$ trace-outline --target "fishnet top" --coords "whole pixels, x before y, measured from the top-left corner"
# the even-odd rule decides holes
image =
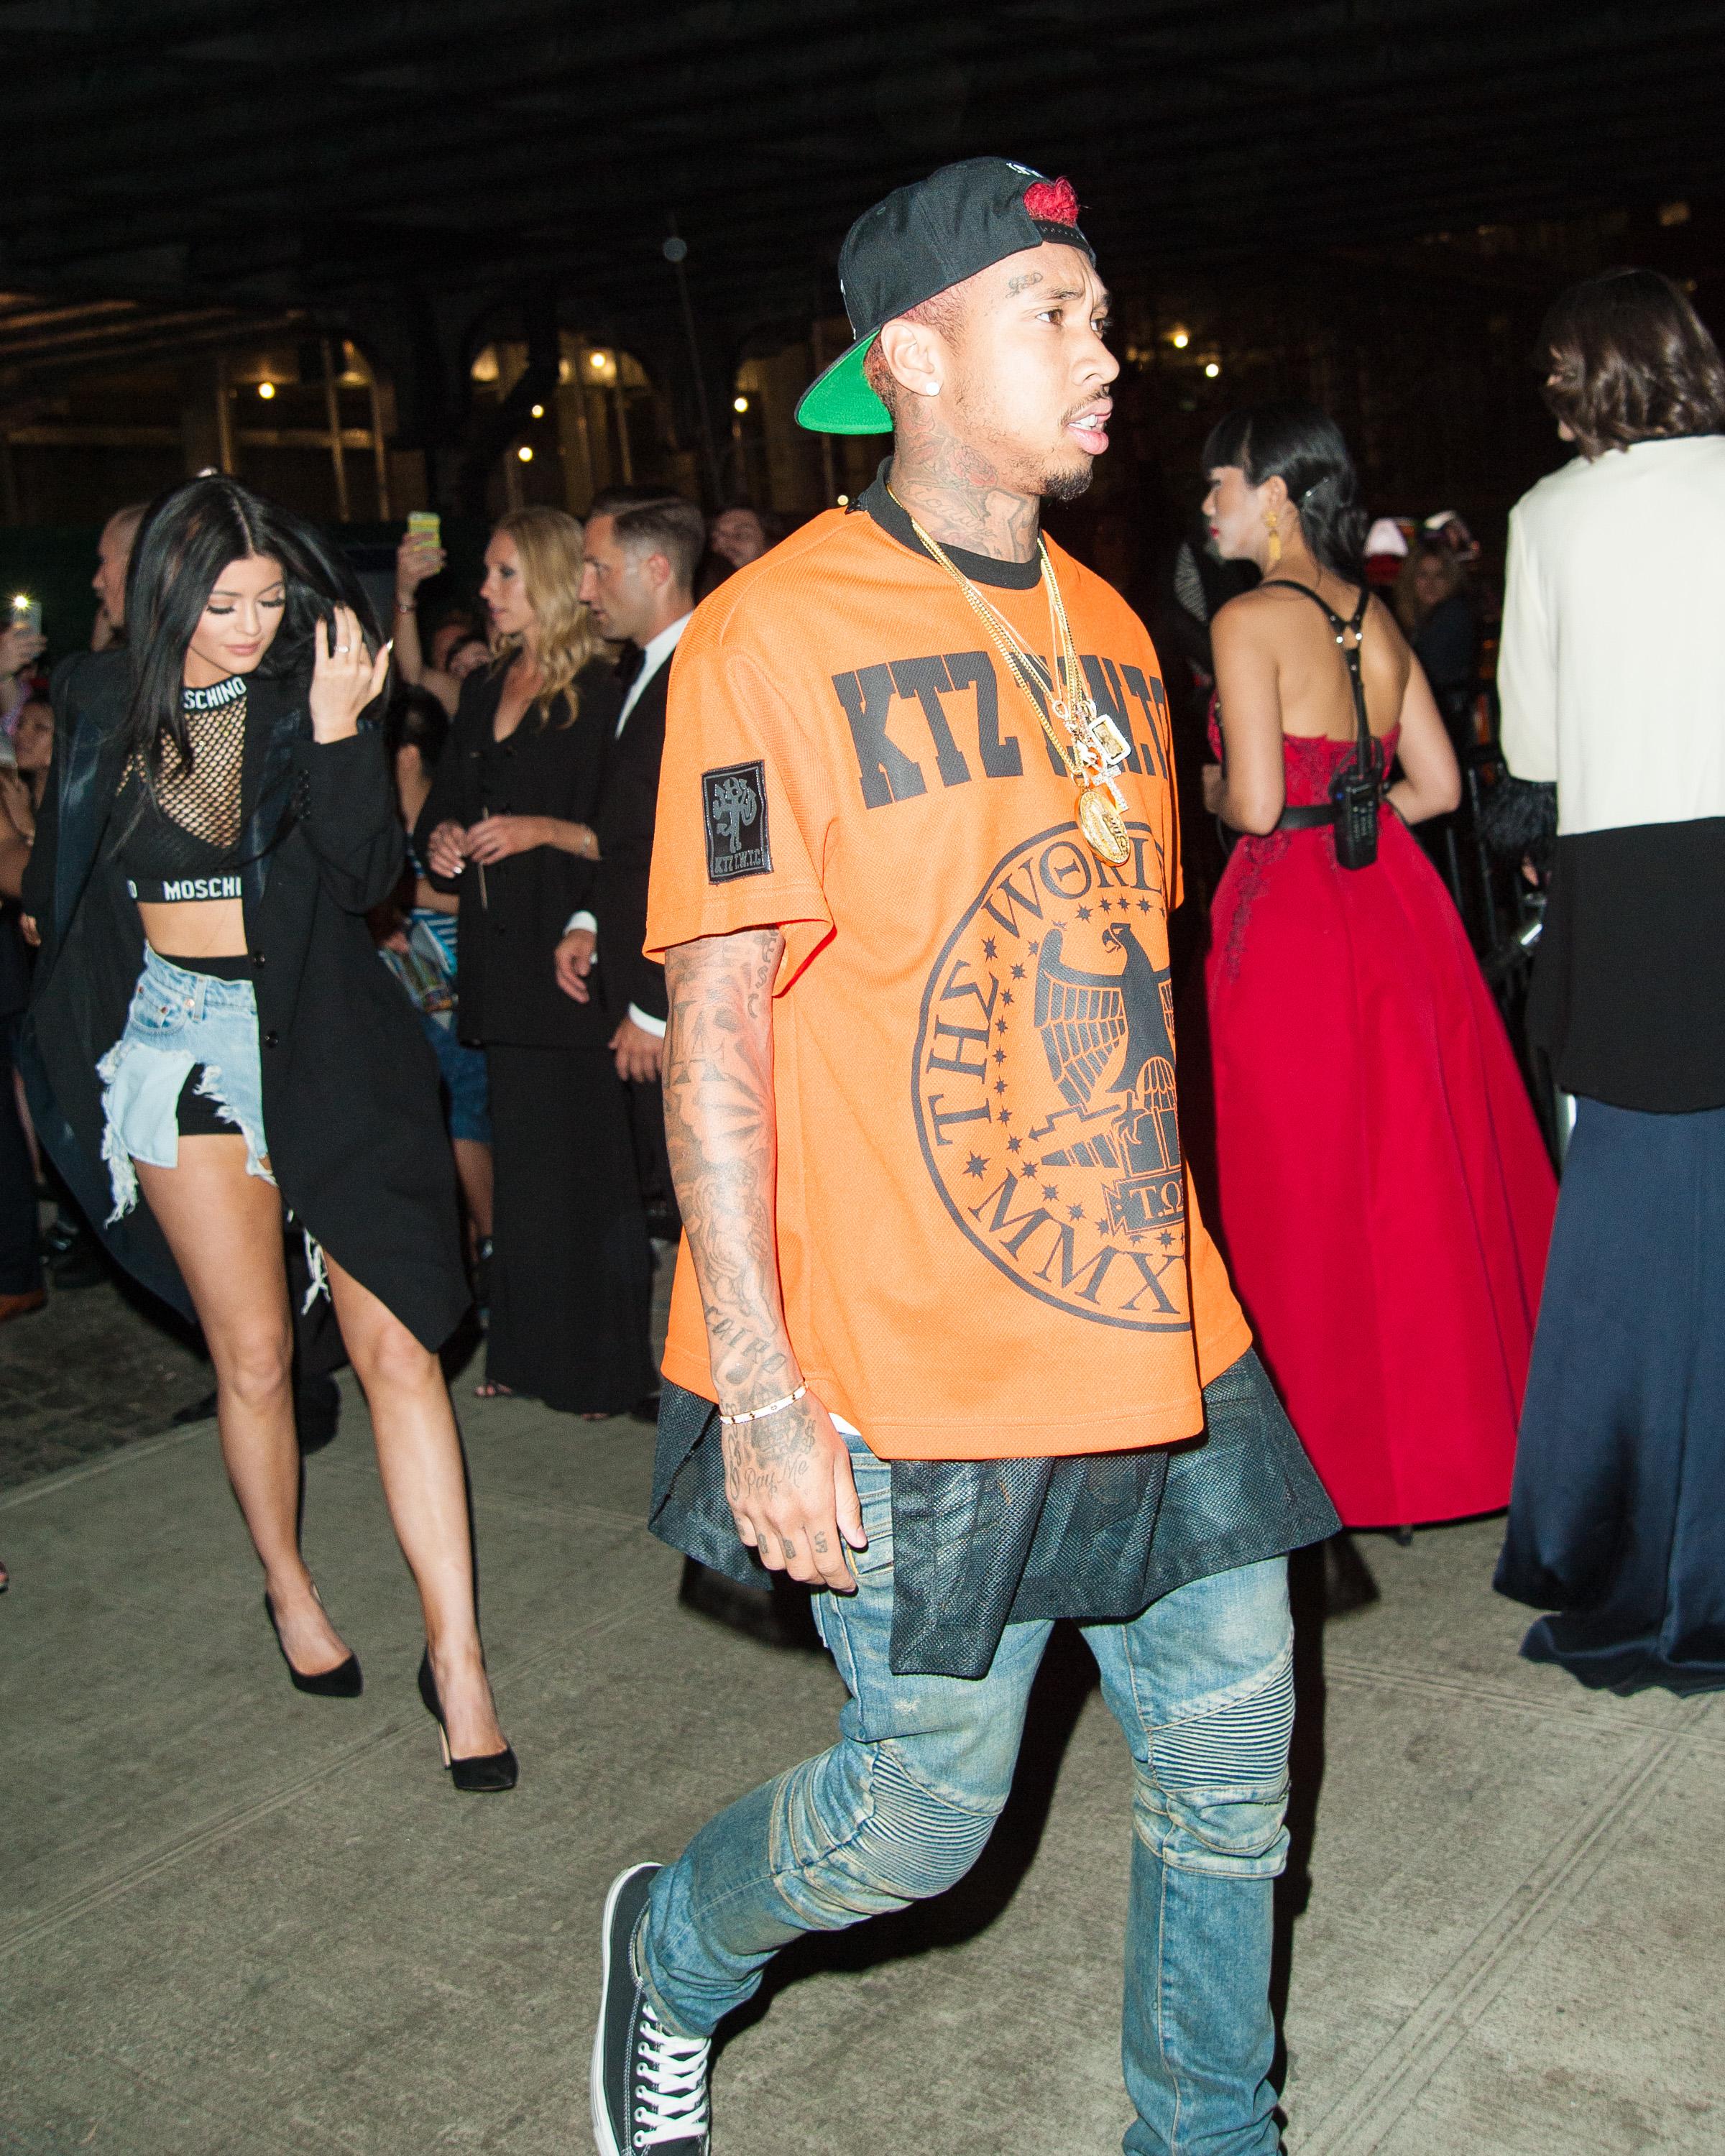
[[[137,896],[150,899],[231,895],[172,888],[190,879],[202,880],[237,866],[240,841],[256,787],[255,758],[248,757],[247,698],[244,676],[235,676],[208,690],[186,690],[183,701],[192,754],[183,762],[172,741],[167,742],[151,795],[141,756],[134,754],[122,776],[119,800],[121,839],[118,858]]]

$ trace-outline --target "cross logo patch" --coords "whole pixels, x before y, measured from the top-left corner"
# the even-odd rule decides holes
[[[772,871],[763,761],[757,761],[704,772],[701,784],[709,880],[713,884]]]

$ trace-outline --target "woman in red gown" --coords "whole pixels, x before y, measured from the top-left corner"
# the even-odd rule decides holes
[[[1456,805],[1460,775],[1432,692],[1388,608],[1367,593],[1357,552],[1364,524],[1352,459],[1334,424],[1314,408],[1276,403],[1244,410],[1221,424],[1206,447],[1207,517],[1219,554],[1257,563],[1264,582],[1219,611],[1213,628],[1222,764],[1205,771],[1206,804],[1241,834],[1214,898],[1206,978],[1213,1057],[1219,1225],[1235,1279],[1286,1405],[1346,1526],[1398,1526],[1467,1516],[1505,1507],[1555,1198],[1555,1180],[1507,1038],[1448,892],[1406,827]],[[1343,866],[1329,794],[1340,773],[1399,762],[1399,775],[1377,801],[1375,859]],[[1361,851],[1371,852],[1369,795]]]

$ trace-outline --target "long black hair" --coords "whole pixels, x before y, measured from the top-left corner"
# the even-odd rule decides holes
[[[1358,475],[1344,438],[1332,418],[1315,406],[1278,400],[1243,408],[1228,415],[1213,429],[1204,446],[1202,461],[1204,474],[1230,465],[1240,469],[1253,488],[1280,475],[1299,516],[1303,534],[1319,564],[1348,582],[1362,586],[1366,580],[1362,552],[1368,520],[1360,498]]]
[[[157,497],[148,507],[135,541],[127,573],[126,607],[131,691],[126,730],[129,742],[152,789],[170,742],[177,752],[176,770],[189,770],[192,753],[182,703],[185,655],[210,593],[223,571],[236,559],[265,556],[280,562],[287,592],[283,620],[257,670],[275,676],[311,670],[316,624],[331,619],[336,604],[352,609],[372,650],[382,642],[373,610],[353,570],[323,535],[298,516],[225,475],[210,475],[193,480]]]

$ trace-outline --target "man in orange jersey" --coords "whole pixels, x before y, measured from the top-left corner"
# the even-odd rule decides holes
[[[816,429],[894,432],[893,456],[850,513],[829,512],[732,578],[699,609],[673,663],[647,943],[667,964],[666,1125],[685,1233],[666,1352],[653,1526],[677,1548],[743,1578],[759,1563],[815,1586],[819,1625],[850,1692],[837,1743],[721,1813],[670,1866],[633,1865],[609,1894],[592,2096],[599,2148],[705,2156],[710,2038],[782,1944],[944,1892],[977,1858],[1009,1789],[1029,1688],[1055,1618],[1081,1620],[1137,1768],[1124,2046],[1132,2156],[1253,2156],[1276,2148],[1267,1984],[1293,1702],[1285,1555],[1337,1522],[1251,1352],[1250,1333],[1190,1195],[1177,1117],[1166,920],[1179,891],[1167,706],[1148,636],[1113,590],[1039,536],[1040,500],[1076,495],[1105,447],[1116,364],[1103,340],[1106,300],[1069,183],[981,158],[897,192],[853,227],[839,263],[856,342],[806,395],[798,417]]]

